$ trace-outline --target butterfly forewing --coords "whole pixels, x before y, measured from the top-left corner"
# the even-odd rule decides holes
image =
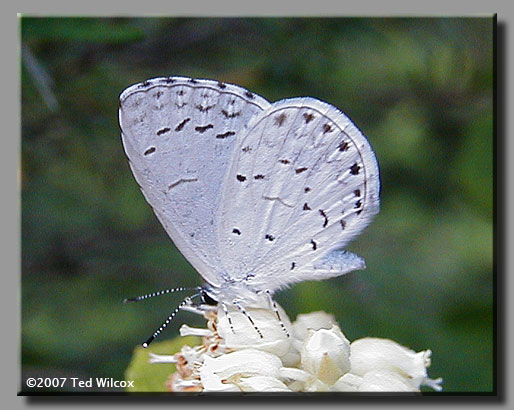
[[[120,122],[123,144],[135,177],[145,197],[175,244],[189,261],[208,282],[216,286],[222,285],[220,251],[217,246],[217,229],[222,187],[233,149],[244,133],[251,118],[270,105],[266,100],[239,87],[210,80],[196,80],[180,77],[154,79],[131,87],[124,91],[120,97]]]

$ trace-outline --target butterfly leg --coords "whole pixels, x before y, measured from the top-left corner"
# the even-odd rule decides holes
[[[246,310],[244,308],[237,300],[233,300],[233,304],[243,313],[250,322],[262,340],[263,336],[261,332],[255,324],[253,320]]]
[[[228,312],[227,306],[222,302],[220,302],[220,304],[228,320],[229,325],[231,330],[234,335],[235,333],[235,329],[234,331],[232,320]]]
[[[281,318],[276,304],[272,297],[270,292],[269,290],[265,290],[266,295],[267,294],[270,304],[270,305],[273,309],[277,317],[282,329],[286,335],[287,337],[291,337]]]

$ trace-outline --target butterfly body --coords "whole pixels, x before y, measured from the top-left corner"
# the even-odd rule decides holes
[[[246,280],[236,281],[232,281],[228,280],[221,287],[217,287],[207,284],[203,288],[208,295],[214,300],[229,304],[233,304],[234,301],[238,302],[247,307],[256,308],[269,308],[269,300],[267,296],[264,292],[268,290],[271,294],[273,292],[268,289],[260,289],[250,286]]]

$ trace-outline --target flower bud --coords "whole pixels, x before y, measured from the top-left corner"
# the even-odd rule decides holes
[[[350,370],[350,343],[336,325],[333,325],[331,329],[310,330],[301,352],[301,362],[304,369],[312,374],[323,383],[330,385],[334,383],[344,374]]]

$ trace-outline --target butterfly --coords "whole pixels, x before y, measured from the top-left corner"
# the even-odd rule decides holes
[[[332,105],[310,97],[284,99],[273,103],[239,86],[213,80],[178,77],[162,77],[148,80],[127,88],[120,96],[119,120],[123,146],[135,178],[144,196],[175,245],[207,283],[198,290],[205,303],[235,306],[245,313],[245,307],[271,304],[276,291],[298,282],[331,278],[366,267],[363,258],[341,249],[362,231],[379,211],[380,184],[378,163],[368,140],[346,115]],[[164,329],[186,300],[143,346],[147,345]],[[186,288],[177,288],[132,299],[136,300]]]

